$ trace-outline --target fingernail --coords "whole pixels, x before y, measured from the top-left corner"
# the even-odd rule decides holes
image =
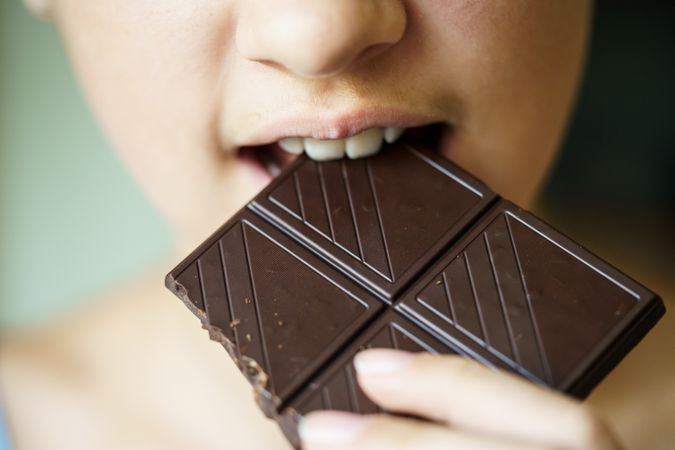
[[[370,420],[368,416],[364,416],[342,412],[334,411],[322,411],[311,413],[303,418],[298,425],[298,432],[303,443],[308,443],[321,445],[338,446],[344,445],[354,441],[363,430]]]
[[[398,371],[410,363],[413,357],[412,353],[398,350],[386,349],[370,349],[361,352],[356,355],[354,359],[354,366],[359,373],[366,374],[389,374]]]

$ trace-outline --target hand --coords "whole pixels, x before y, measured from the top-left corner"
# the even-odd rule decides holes
[[[385,415],[364,416],[334,411],[320,411],[309,414],[302,420],[299,430],[304,450],[325,450],[332,449],[353,450],[386,450],[509,449],[555,449],[612,450],[620,447],[609,429],[588,406],[512,375],[491,370],[469,360],[455,356],[437,356],[422,353],[416,354],[393,350],[376,349],[362,352],[355,359],[358,381],[365,393],[383,409],[427,418],[434,422],[428,422]]]

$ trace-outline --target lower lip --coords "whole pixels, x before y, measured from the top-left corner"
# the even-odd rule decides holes
[[[237,154],[237,161],[249,170],[256,184],[263,186],[269,183],[274,178],[273,174],[250,153],[240,153]],[[250,152],[257,151],[266,151],[262,149],[251,149]]]
[[[269,171],[256,161],[248,159],[242,158],[240,160],[242,164],[248,168],[251,172],[256,183],[256,184],[260,184],[261,187],[269,183],[274,177]]]
[[[258,147],[252,147],[241,150],[238,155],[238,159],[244,164],[251,169],[256,179],[261,181],[267,183],[277,176],[283,169],[292,163],[292,161],[298,156],[285,152],[275,144]]]
[[[443,131],[441,137],[437,146],[437,150],[440,155],[447,159],[452,159],[452,151],[455,134],[453,127],[446,126]]]

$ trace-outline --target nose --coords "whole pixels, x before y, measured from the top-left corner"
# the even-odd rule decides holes
[[[241,0],[237,19],[236,42],[238,51],[249,60],[275,64],[302,77],[324,77],[336,74],[355,64],[379,54],[400,41],[405,31],[406,23],[406,12],[401,0]]]

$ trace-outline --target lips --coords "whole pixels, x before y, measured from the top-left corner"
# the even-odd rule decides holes
[[[260,173],[261,169],[269,177],[274,177],[300,154],[304,153],[311,159],[322,161],[346,158],[355,159],[374,155],[382,149],[385,143],[393,143],[407,133],[435,146],[439,138],[439,125],[446,129],[451,129],[436,118],[399,109],[375,108],[365,108],[339,113],[328,113],[324,111],[317,111],[312,115],[307,110],[303,113],[272,120],[259,120],[253,129],[244,131],[232,140],[229,149],[236,149],[238,156],[243,160],[254,164]]]
[[[376,127],[367,129],[355,135],[340,139],[317,139],[309,137],[296,136],[281,139],[277,142],[264,145],[239,147],[237,154],[241,160],[253,164],[270,178],[275,177],[299,155],[305,152],[309,158],[322,161],[346,158],[354,159],[369,156],[375,154],[381,150],[384,143],[392,143],[405,135],[432,148],[437,148],[443,137],[452,132],[452,127],[444,123],[433,123],[428,125],[407,129],[400,127]]]

